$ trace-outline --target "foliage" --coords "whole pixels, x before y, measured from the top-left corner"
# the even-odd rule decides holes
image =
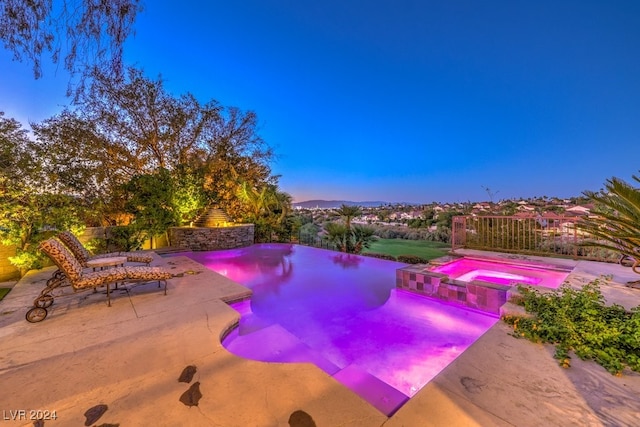
[[[362,252],[362,250],[370,248],[371,243],[377,238],[374,236],[375,230],[371,227],[360,225],[354,225],[351,230],[352,238],[353,252],[358,254]]]
[[[132,27],[137,14],[141,11],[140,0],[104,0],[100,1],[82,0],[66,0],[62,1],[42,0],[3,0],[0,4],[0,38],[4,43],[5,48],[13,52],[14,59],[21,61],[26,60],[32,63],[34,75],[36,79],[42,76],[41,58],[44,52],[50,52],[52,62],[56,64],[63,60],[64,68],[73,73],[97,67],[105,67],[112,75],[119,76],[122,72],[123,46],[128,35],[132,33]],[[66,51],[61,51],[64,46]]]
[[[608,180],[604,189],[600,193],[590,192],[584,193],[598,204],[592,213],[596,215],[589,216],[578,223],[577,227],[592,236],[584,245],[607,249],[640,260],[640,189],[624,181],[614,177]],[[634,175],[633,179],[640,184],[640,178]]]
[[[341,217],[342,222],[329,222],[324,225],[324,229],[326,233],[326,238],[328,242],[336,246],[339,251],[349,253],[361,253],[363,249],[368,248],[373,240],[375,240],[375,230],[371,227],[359,225],[351,226],[352,219],[362,214],[360,207],[354,206],[348,206],[344,204],[336,210],[334,214]]]
[[[204,181],[202,175],[197,171],[193,171],[187,166],[180,166],[175,172],[172,178],[173,186],[173,198],[172,203],[175,210],[175,215],[179,225],[185,225],[190,223],[207,204],[207,198],[204,189]]]
[[[347,229],[345,224],[340,223],[336,222],[329,222],[324,225],[324,230],[326,233],[326,240],[330,243],[334,245],[339,251],[344,252],[348,252],[348,243],[349,233]]]
[[[156,173],[135,176],[124,187],[127,198],[125,205],[126,212],[131,213],[138,233],[145,239],[151,239],[166,232],[169,227],[177,225],[178,221],[176,210],[173,204],[173,194],[174,190],[173,181],[168,170],[160,169]]]
[[[450,243],[451,230],[447,228],[443,227],[438,228],[434,231],[430,231],[426,229],[412,229],[400,226],[372,226],[375,231],[375,235],[382,239],[395,239],[418,240],[424,240],[434,242]]]
[[[397,260],[395,256],[387,254],[382,253],[368,252],[363,252],[362,255],[375,258],[393,261]]]
[[[65,109],[63,112],[40,123],[33,123],[32,127],[36,139],[31,145],[31,152],[39,161],[41,171],[38,181],[44,186],[57,193],[73,194],[91,215],[90,223],[97,225],[116,222],[108,220],[112,215],[122,209],[120,193],[116,189],[130,178],[109,164],[110,150],[108,142],[99,132],[95,124],[81,118],[74,112]]]
[[[42,264],[36,245],[57,230],[80,230],[83,226],[79,218],[81,208],[75,198],[53,192],[40,179],[40,169],[30,149],[30,143],[25,132],[14,119],[5,119],[0,113],[0,244],[16,246],[16,255],[9,258],[11,263],[17,267],[24,273],[32,268],[37,268]]]
[[[397,257],[397,261],[409,264],[424,264],[428,263],[428,260],[424,258],[414,255],[400,255],[398,256]]]
[[[189,93],[176,98],[167,92],[161,79],[149,79],[138,69],[128,67],[122,79],[115,79],[109,74],[96,71],[89,91],[79,98],[76,107],[33,126],[36,137],[31,151],[40,161],[43,176],[58,191],[77,195],[87,207],[87,212],[97,212],[96,222],[107,224],[119,224],[118,216],[124,209],[122,189],[134,176],[156,173],[159,169],[167,169],[175,181],[173,197],[180,223],[189,223],[200,209],[213,201],[234,218],[243,218],[247,213],[246,205],[237,198],[242,185],[260,189],[270,186],[277,186],[277,178],[270,175],[269,163],[274,153],[257,134],[258,121],[255,113],[242,111],[234,107],[225,108],[214,100],[202,104]]]
[[[238,189],[237,198],[243,205],[244,217],[244,221],[253,223],[255,227],[255,240],[259,242],[272,241],[274,238],[279,241],[285,241],[289,239],[293,230],[293,218],[289,215],[291,210],[291,196],[284,192],[279,191],[276,185],[268,184],[261,187],[252,186],[248,181],[242,181]]]
[[[11,264],[19,269],[21,273],[23,273],[32,269],[38,269],[42,268],[43,264],[41,256],[36,252],[32,250],[25,250],[18,248],[16,251],[16,255],[8,257]]]
[[[298,234],[299,242],[302,244],[308,244],[315,245],[320,238],[319,234],[321,230],[319,226],[311,222],[302,225],[299,229]]]
[[[624,368],[628,367],[635,371],[640,371],[640,311],[638,306],[629,312],[619,305],[606,306],[600,288],[602,279],[597,279],[576,290],[565,284],[560,290],[549,293],[521,286],[518,288],[522,295],[519,303],[524,306],[528,313],[533,313],[534,317],[505,316],[503,320],[514,327],[514,337],[523,337],[535,342],[551,343],[556,345],[555,356],[563,367],[570,367],[570,352],[574,352],[582,360],[594,360],[613,374],[620,374]]]
[[[145,234],[134,224],[130,225],[124,226],[115,226],[110,228],[110,234],[107,238],[107,247],[113,247],[118,250],[123,251],[133,251],[141,248],[143,243],[145,240]]]

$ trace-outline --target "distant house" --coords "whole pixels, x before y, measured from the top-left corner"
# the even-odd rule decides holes
[[[593,207],[594,209],[594,204],[589,204],[587,205],[578,205],[568,208],[565,210],[567,213],[571,213],[581,215],[588,215]]]

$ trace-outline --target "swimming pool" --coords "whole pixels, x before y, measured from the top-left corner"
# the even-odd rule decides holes
[[[241,315],[238,327],[230,331],[222,343],[231,352],[241,357],[268,362],[308,362],[313,363],[385,414],[390,415],[455,359],[498,320],[496,316],[492,316],[395,289],[395,271],[406,264],[290,244],[262,244],[240,249],[211,252],[191,252],[187,256],[215,271],[254,290],[252,298],[232,305]]]

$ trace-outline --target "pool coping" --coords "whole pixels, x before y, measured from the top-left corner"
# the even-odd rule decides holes
[[[199,271],[170,279],[166,298],[154,285],[136,287],[127,295],[116,295],[108,308],[102,294],[78,293],[57,304],[49,317],[39,324],[28,324],[23,315],[53,269],[29,272],[0,304],[0,381],[10,393],[2,402],[4,412],[23,409],[58,410],[58,421],[47,421],[46,425],[77,425],[85,420],[84,413],[95,404],[108,404],[108,410],[96,424],[107,422],[134,425],[153,423],[159,425],[287,426],[293,414],[305,413],[317,426],[340,425],[358,426],[517,425],[566,425],[567,420],[583,425],[632,425],[640,409],[640,374],[626,372],[621,378],[612,376],[594,363],[573,360],[571,369],[562,369],[553,357],[553,348],[510,337],[510,328],[500,321],[393,415],[389,419],[319,369],[309,364],[279,364],[249,361],[230,354],[220,344],[220,332],[239,319],[236,312],[221,300],[240,297],[247,289],[181,256],[175,259],[155,259],[153,265],[164,265],[176,271]],[[602,273],[612,273],[614,281],[605,288],[606,299],[634,306],[640,305],[640,290],[624,287],[624,279],[637,277],[624,267],[577,262],[572,280],[586,282]],[[187,407],[180,399],[197,381],[202,397],[196,407]],[[186,365],[198,366],[193,381],[188,384],[176,381]],[[30,420],[7,420],[6,425],[33,425]]]

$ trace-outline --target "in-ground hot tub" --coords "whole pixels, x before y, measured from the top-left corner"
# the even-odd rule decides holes
[[[556,290],[564,281],[572,269],[563,267],[541,264],[526,263],[528,264],[492,259],[485,259],[464,257],[429,269],[430,271],[445,274],[451,279],[467,282],[471,282],[475,280],[510,286],[521,284],[546,287]]]
[[[454,260],[438,266],[418,265],[411,265],[398,269],[396,273],[396,287],[425,296],[432,297],[486,312],[496,314],[500,314],[500,309],[507,299],[507,292],[517,284],[521,284],[556,289],[564,282],[573,268],[532,263],[514,262],[507,260],[472,258],[468,257]]]

